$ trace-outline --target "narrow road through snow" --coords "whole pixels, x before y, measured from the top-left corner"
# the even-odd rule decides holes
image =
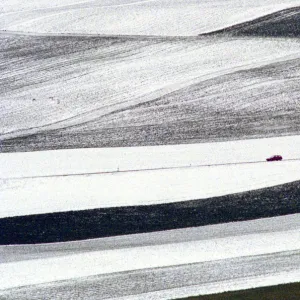
[[[66,150],[25,153],[8,153],[0,154],[1,173],[0,194],[1,202],[0,217],[6,217],[98,208],[157,204],[208,198],[258,189],[300,180],[299,170],[300,166],[300,137],[296,136],[287,137],[205,144],[166,146],[126,148]],[[268,163],[262,160],[273,154],[281,154],[285,161]]]

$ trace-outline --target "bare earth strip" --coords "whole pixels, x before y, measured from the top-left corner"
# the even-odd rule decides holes
[[[0,263],[4,263],[44,258],[65,256],[78,253],[93,252],[98,251],[127,248],[159,245],[181,243],[230,237],[245,235],[276,232],[283,232],[289,230],[295,230],[300,229],[300,213],[283,216],[267,218],[238,222],[234,222],[196,227],[192,227],[154,232],[110,237],[70,242],[41,244],[17,245],[8,245],[0,246]]]
[[[45,243],[71,241],[111,236],[158,231],[180,228],[192,227],[253,219],[286,215],[300,212],[299,197],[299,181],[291,183],[268,188],[225,196],[163,204],[100,208],[80,211],[78,205],[73,207],[71,211],[67,211],[55,213],[49,213],[2,218],[0,220],[0,227],[2,234],[0,238],[0,244],[20,244]],[[29,214],[25,210],[20,214]]]
[[[186,297],[176,298],[176,300],[227,300],[242,299],[255,300],[259,298],[267,300],[278,299],[286,299],[295,300],[299,299],[300,295],[300,283],[289,283],[285,284],[281,284],[264,287],[260,287],[247,289],[243,289],[238,291],[230,291],[217,294],[206,295]]]
[[[216,35],[214,34],[223,35],[221,34],[230,35],[255,36],[276,37],[298,37],[300,34],[300,28],[299,24],[300,14],[300,7],[293,7],[273,13],[267,15],[253,20],[245,23],[238,24],[219,30],[208,33],[207,35]]]

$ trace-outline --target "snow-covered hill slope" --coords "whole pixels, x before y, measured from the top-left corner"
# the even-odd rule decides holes
[[[0,73],[2,83],[0,87],[0,125],[2,142],[2,151],[36,150],[66,148],[116,146],[197,142],[202,141],[297,133],[299,129],[297,124],[298,116],[298,75],[299,41],[295,39],[261,39],[229,38],[176,39],[69,37],[39,37],[3,34],[0,38],[2,51],[0,59],[2,66]],[[20,140],[7,140],[18,137],[26,137]]]
[[[67,0],[62,5],[61,1],[25,1],[17,0],[11,1],[5,0],[1,7],[0,30],[14,30],[28,32],[59,33],[84,33],[137,35],[157,35],[161,36],[196,35],[254,19],[263,15],[300,4],[299,0],[266,0],[260,1],[220,0],[199,1],[191,0],[119,0],[91,1]]]

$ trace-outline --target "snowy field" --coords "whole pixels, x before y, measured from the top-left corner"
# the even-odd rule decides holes
[[[265,162],[266,158],[274,154],[279,154],[283,156],[284,160],[291,160],[300,159],[300,136],[292,136],[258,139],[243,140],[213,143],[140,147],[107,148],[89,149],[77,149],[46,151],[11,153],[1,153],[0,156],[0,178],[4,179],[26,177],[31,177],[65,175],[108,172],[148,170],[170,168],[181,168],[214,165],[246,163],[258,163]],[[242,164],[242,168],[248,168]]]
[[[299,168],[300,164],[299,158],[300,140],[298,136],[234,142],[176,146],[171,150],[171,146],[146,147],[123,149],[108,149],[66,150],[29,153],[12,153],[0,155],[3,167],[0,191],[1,202],[0,217],[16,216],[43,213],[110,207],[157,204],[206,198],[225,195],[282,184],[293,181],[300,180]],[[283,155],[286,161],[269,163],[264,160],[275,153]],[[85,174],[95,172],[99,174]]]
[[[298,27],[300,0],[251,1],[227,0],[90,0],[40,1],[2,0],[0,10],[0,151],[17,153],[0,153],[0,218],[3,231],[2,244],[15,243],[23,238],[22,231],[39,214],[74,211],[82,219],[84,209],[120,207],[164,204],[198,199],[201,204],[208,198],[273,187],[259,194],[247,193],[248,203],[241,195],[225,213],[237,220],[258,218],[257,213],[263,211],[266,216],[289,214],[285,216],[166,231],[53,244],[0,246],[0,298],[24,300],[39,297],[54,299],[150,299],[157,300],[283,283],[300,281],[300,230],[298,208],[298,183],[277,188],[273,186],[300,180],[299,91],[300,66],[299,39],[292,37],[300,34]],[[224,36],[197,36],[238,24],[240,36],[230,36],[230,29]],[[268,205],[274,199],[274,207],[258,209],[251,215],[249,205],[260,207],[262,197]],[[256,19],[294,6],[294,11],[265,17],[266,23]],[[283,155],[283,161],[269,163],[264,160],[274,154]],[[209,224],[229,221],[222,212]],[[24,238],[28,243],[39,237],[33,230]],[[279,28],[280,35],[266,34],[272,27]],[[255,26],[249,29],[243,22],[252,21]],[[213,199],[209,199],[213,204],[212,214],[218,209]],[[19,153],[18,151],[50,150],[70,149]],[[17,229],[15,234],[9,235],[14,225]],[[58,221],[58,235],[63,233]],[[66,214],[60,221],[68,222]],[[51,241],[57,240],[55,230]],[[149,147],[120,147],[142,145]]]
[[[96,275],[101,274],[113,273],[170,266],[203,262],[247,256],[251,256],[298,250],[300,249],[300,231],[299,228],[295,230],[289,230],[282,232],[253,234],[252,235],[215,239],[204,241],[198,241],[155,246],[137,247],[126,249],[116,249],[68,255],[60,257],[44,258],[5,264],[0,264],[0,268],[2,276],[0,287],[2,289],[41,283]],[[281,243],[284,239],[285,243]]]
[[[169,299],[182,294],[197,293],[209,293],[267,284],[273,282],[291,282],[300,280],[299,271],[293,261],[281,257],[281,263],[274,266],[271,261],[278,261],[277,256],[286,254],[292,257],[300,250],[300,237],[299,214],[244,222],[208,226],[190,229],[175,230],[158,233],[144,234],[79,242],[29,246],[0,246],[0,252],[4,259],[0,264],[1,275],[0,292],[3,296],[11,294],[19,290],[6,290],[15,287],[30,286],[38,284],[54,282],[58,289],[60,280],[77,279],[77,284],[90,282],[90,289],[97,280],[101,281],[101,276],[93,278],[88,276],[111,274],[116,277],[120,271],[127,281],[127,287],[125,291],[131,295],[128,299],[142,299],[143,295],[134,296],[136,291],[134,287],[129,291],[131,287],[130,280],[134,279],[133,271],[138,269],[142,276],[154,272],[157,266],[162,270],[171,266],[185,266],[187,270],[195,268],[203,266],[216,263],[219,268],[219,275],[215,275],[215,279],[219,278],[221,285],[211,284],[203,275],[193,287],[180,285],[181,278],[174,276],[173,281],[178,285],[167,291],[163,289],[159,292],[153,287],[148,299]],[[271,262],[266,269],[261,269],[260,259]],[[231,274],[231,277],[221,280],[223,274]],[[41,286],[45,293],[52,286]],[[102,286],[103,291],[109,291],[109,286]],[[239,268],[244,268],[242,275],[235,276],[240,273]],[[238,266],[233,260],[239,259]],[[116,296],[113,292],[109,298]],[[169,284],[168,279],[165,284]]]
[[[116,236],[78,241],[40,244],[0,246],[0,262],[4,263],[29,260],[46,258],[47,257],[64,256],[69,253],[70,254],[89,252],[101,251],[114,249],[161,245],[179,243],[186,243],[196,241],[234,237],[244,235],[265,233],[278,232],[299,228],[299,222],[300,214],[290,214],[292,215],[260,219],[241,222],[234,222],[204,226],[170,230],[130,235]]]
[[[60,1],[32,1],[28,3],[20,0],[5,0],[0,9],[1,14],[0,29],[17,31],[51,33],[93,33],[111,35],[148,35],[171,36],[183,36],[194,35],[219,29],[238,23],[244,22],[275,11],[293,6],[300,5],[300,0],[275,0],[251,1],[229,0],[200,1],[190,0],[130,0],[90,1],[68,0],[62,5]]]
[[[265,163],[253,165],[199,168],[190,168],[177,170],[147,171],[136,173],[127,173],[83,176],[42,178],[28,179],[2,180],[0,195],[1,203],[0,217],[15,216],[97,208],[157,204],[208,198],[268,187],[293,181],[300,180],[299,168],[300,162],[286,162],[269,164]]]

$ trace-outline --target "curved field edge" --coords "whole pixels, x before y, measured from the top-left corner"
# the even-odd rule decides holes
[[[1,233],[0,244],[20,244],[45,243],[78,240],[112,236],[157,231],[180,228],[201,226],[205,225],[248,220],[292,214],[300,212],[300,181],[268,188],[225,196],[192,201],[156,205],[85,210],[5,218],[0,219],[0,229]]]
[[[242,22],[247,20],[299,4],[299,0],[275,0],[253,1],[252,2],[235,0],[217,0],[200,2],[193,0],[175,0],[171,1],[159,0],[121,1],[117,0],[101,1],[69,1],[63,4],[53,3],[52,5],[44,3],[33,3],[25,4],[17,0],[4,3],[0,9],[1,16],[0,23],[0,28],[4,30],[17,30],[26,32],[63,33],[88,33],[146,35],[178,36],[195,35]]]
[[[295,300],[300,298],[300,284],[298,281],[297,283],[283,284],[265,287],[262,287],[237,291],[227,292],[218,294],[206,295],[202,295],[183,298],[177,298],[173,300],[236,300],[240,299],[255,300],[259,299],[270,300],[276,299]]]
[[[260,17],[256,19],[231,26],[222,29],[198,35],[200,36],[223,35],[246,36],[278,37],[300,37],[300,7],[298,6],[296,7],[286,9]]]

